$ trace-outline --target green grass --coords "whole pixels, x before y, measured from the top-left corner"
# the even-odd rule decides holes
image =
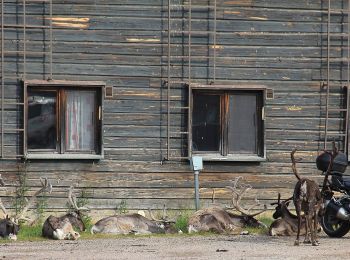
[[[178,235],[187,236],[203,236],[212,235],[213,233],[208,232],[204,232],[189,234],[187,229],[189,216],[190,216],[191,212],[183,212],[177,219],[175,226],[176,230],[181,230],[184,234],[163,234],[141,235],[137,237],[164,236],[180,236]],[[17,241],[44,241],[49,239],[42,237],[42,225],[30,226],[22,225],[19,232],[17,236]],[[135,237],[135,235],[122,235],[100,234],[91,234],[90,231],[91,222],[86,224],[88,224],[88,228],[83,232],[79,232],[81,236],[80,239],[99,239],[128,237]],[[267,228],[243,228],[251,234],[267,234]],[[271,216],[262,214],[258,219],[260,221],[264,223],[268,228],[273,221]],[[8,239],[0,239],[0,243],[4,243],[15,242],[15,241]]]
[[[42,237],[42,225],[32,226],[21,225],[20,230],[17,236],[17,240],[20,241],[41,241],[46,239]]]

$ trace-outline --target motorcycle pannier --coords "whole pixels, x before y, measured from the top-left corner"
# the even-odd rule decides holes
[[[337,155],[334,159],[333,164],[331,171],[342,173],[344,173],[346,169],[348,164],[347,157],[344,153],[340,152],[339,151]],[[318,169],[324,172],[327,171],[329,164],[331,160],[331,156],[330,153],[324,152],[318,156],[316,160],[316,164]]]

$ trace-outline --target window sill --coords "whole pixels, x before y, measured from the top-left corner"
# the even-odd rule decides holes
[[[33,154],[29,154],[25,155],[25,158],[28,159],[74,159],[80,159],[95,160],[99,160],[104,158],[103,155],[89,154],[53,154],[31,153]]]
[[[194,153],[192,154],[198,156],[202,157],[203,161],[219,161],[246,162],[262,162],[266,161],[266,157],[262,157],[255,155],[243,155],[235,154],[224,156],[217,154],[206,154]]]

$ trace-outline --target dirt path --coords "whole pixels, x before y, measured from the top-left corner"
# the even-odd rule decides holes
[[[235,236],[212,235],[208,236],[184,236],[177,236],[131,237],[109,239],[84,240],[72,241],[53,241],[31,242],[21,242],[0,244],[0,258],[5,259],[107,259],[194,259],[284,259],[349,259],[350,255],[350,236],[339,239],[332,239],[325,236],[321,235],[320,241],[321,245],[317,247],[302,244],[300,247],[293,246],[294,238],[278,238],[259,235]]]

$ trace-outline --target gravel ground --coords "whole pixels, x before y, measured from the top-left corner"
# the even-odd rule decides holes
[[[174,236],[137,236],[133,237],[70,241],[15,242],[0,244],[0,258],[5,259],[100,259],[212,259],[296,259],[349,259],[350,255],[350,235],[339,239],[333,239],[329,238],[325,235],[320,235],[320,246],[315,247],[308,244],[302,244],[298,247],[293,245],[295,237],[272,237],[261,235],[229,236],[221,235],[192,236],[179,235]]]

